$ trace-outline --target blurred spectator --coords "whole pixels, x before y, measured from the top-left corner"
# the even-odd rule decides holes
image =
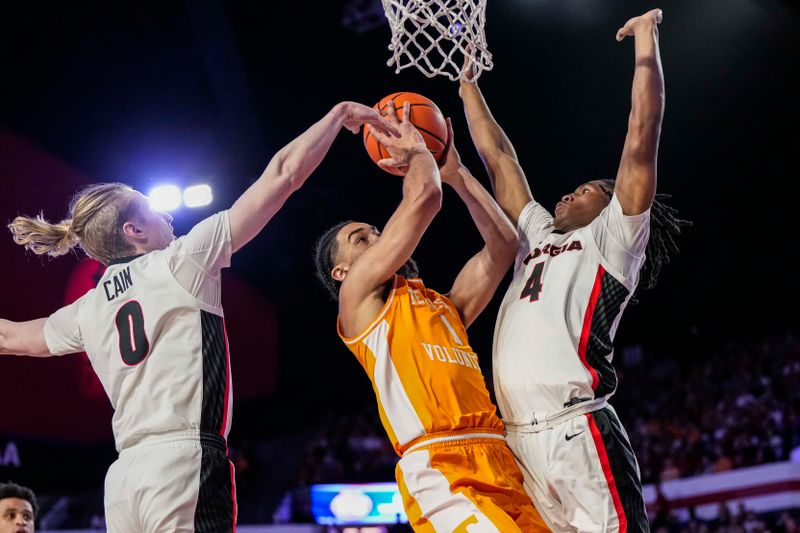
[[[639,460],[643,482],[658,485],[667,480],[790,459],[793,449],[800,459],[800,340],[790,335],[750,344],[722,344],[712,352],[699,345],[687,345],[672,357],[639,347],[620,349],[620,386],[613,403],[630,433],[631,442]],[[268,515],[275,523],[311,522],[310,489],[312,484],[382,482],[393,480],[397,457],[385,435],[374,405],[357,413],[327,415],[322,421],[302,424],[302,438],[281,444],[276,432],[270,456],[290,457],[281,446],[296,446],[295,460],[287,462],[286,475]],[[658,490],[651,531],[662,533],[800,533],[797,511],[761,516],[743,508],[720,505],[716,520],[702,520],[693,514],[686,523],[670,512],[667,500]],[[237,471],[237,490],[241,499],[240,522],[247,523],[265,500],[259,499],[264,487],[275,482],[275,470],[263,471],[257,451],[266,441],[247,435],[231,446],[230,455]],[[44,519],[61,526],[86,527],[93,513],[100,513],[97,524],[102,520],[102,485],[95,495],[72,494],[65,498],[42,495],[44,511],[39,524],[45,528]],[[58,504],[51,502],[63,500],[64,516],[57,516]],[[288,479],[290,484],[282,501],[279,496]],[[33,515],[39,516],[34,502]]]
[[[376,413],[363,412],[360,413],[329,417],[324,426],[318,429],[317,434],[308,447],[304,464],[298,476],[297,485],[304,486],[321,483],[374,482],[394,481],[394,471],[397,457],[380,424]]]
[[[800,443],[800,342],[791,335],[750,345],[725,344],[718,352],[692,354],[697,348],[687,347],[687,352],[671,358],[653,359],[653,355],[645,352],[639,363],[621,367],[619,389],[614,402],[622,420],[630,430],[630,440],[639,460],[643,483],[649,483],[790,459],[790,452]]]

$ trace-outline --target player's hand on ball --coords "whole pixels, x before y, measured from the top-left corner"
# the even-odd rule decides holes
[[[619,29],[616,34],[616,40],[621,41],[627,36],[634,36],[637,31],[653,31],[651,30],[663,21],[663,13],[661,9],[653,9],[642,15],[629,19],[622,28]]]
[[[463,166],[458,152],[454,144],[454,135],[450,118],[446,118],[448,139],[447,146],[443,155],[439,161],[441,178],[443,182],[453,185],[454,181],[461,178],[459,171]]]
[[[389,152],[390,158],[380,160],[378,164],[383,167],[394,167],[402,170],[406,168],[412,156],[422,152],[430,155],[422,136],[410,120],[411,107],[409,101],[404,104],[402,121],[398,120],[393,100],[387,103],[387,121],[399,131],[399,136],[392,136],[378,130],[372,130],[372,133],[385,148]]]
[[[379,112],[372,108],[362,104],[354,102],[343,102],[338,105],[342,114],[342,125],[354,134],[358,134],[362,125],[367,124],[375,131],[379,131],[387,135],[399,137],[400,133],[394,125],[381,116]]]

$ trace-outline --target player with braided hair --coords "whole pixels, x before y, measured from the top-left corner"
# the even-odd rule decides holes
[[[639,275],[639,282],[637,286],[637,291],[651,289],[655,287],[662,268],[666,263],[670,262],[671,257],[679,252],[676,239],[682,233],[682,228],[691,225],[690,221],[679,218],[677,209],[666,203],[672,196],[665,193],[656,193],[650,211],[650,234],[645,251],[645,260]],[[610,200],[613,196],[616,181],[611,179],[602,179],[601,187]]]
[[[678,218],[676,211],[659,200],[666,198],[656,194],[656,164],[664,104],[664,84],[658,45],[658,28],[663,12],[657,9],[631,19],[616,33],[617,41],[634,36],[636,59],[628,130],[616,179],[588,181],[560,199],[552,214],[535,200],[512,145],[492,115],[476,83],[462,80],[460,90],[472,137],[489,173],[499,205],[517,226],[520,239],[513,279],[500,308],[496,326],[493,359],[496,397],[505,422],[507,440],[525,476],[525,485],[543,519],[555,531],[649,531],[636,459],[625,432],[608,400],[617,387],[617,376],[612,364],[613,340],[623,312],[638,287],[652,288],[662,267],[677,250],[675,239],[687,222]]]

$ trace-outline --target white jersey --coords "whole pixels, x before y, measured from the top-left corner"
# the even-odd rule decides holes
[[[625,216],[615,194],[609,204],[591,224],[568,233],[554,232],[552,214],[533,200],[520,213],[518,227],[521,241],[512,282],[501,305],[496,325],[493,352],[493,368],[496,397],[504,419],[513,422],[528,423],[541,416],[548,417],[582,401],[606,398],[613,394],[618,381],[612,363],[612,343],[621,315],[636,286],[649,234],[650,210],[636,216]]]
[[[85,351],[115,410],[112,423],[117,451],[129,448],[146,436],[176,431],[197,430],[226,437],[230,429],[232,406],[230,363],[221,302],[221,269],[229,265],[232,252],[228,211],[222,211],[200,222],[186,235],[173,241],[166,249],[112,262],[94,289],[49,317],[43,330],[50,353],[57,355]]]

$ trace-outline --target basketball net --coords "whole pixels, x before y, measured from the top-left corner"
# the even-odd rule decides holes
[[[389,46],[392,56],[387,65],[394,65],[397,73],[411,66],[416,66],[429,78],[439,75],[443,75],[454,81],[461,79],[475,81],[484,70],[491,70],[493,64],[484,33],[486,0],[381,0],[393,35]]]

